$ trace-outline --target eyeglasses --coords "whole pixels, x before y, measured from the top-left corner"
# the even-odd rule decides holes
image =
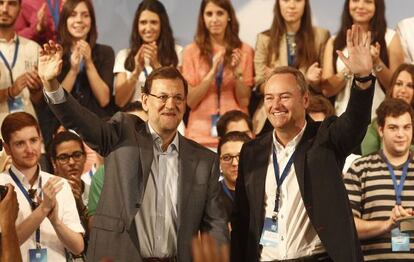
[[[220,158],[223,162],[228,163],[230,163],[234,160],[232,159],[237,159],[235,160],[239,161],[240,154],[234,155],[226,154],[220,157]]]
[[[150,93],[147,95],[149,95],[156,98],[162,102],[163,104],[167,103],[168,99],[171,98],[172,98],[174,103],[178,105],[184,102],[185,101],[185,97],[181,95],[162,95],[158,96]]]
[[[68,162],[70,158],[71,158],[76,161],[80,161],[83,157],[84,156],[84,152],[80,151],[76,151],[71,154],[61,154],[55,157],[61,164],[64,164]]]

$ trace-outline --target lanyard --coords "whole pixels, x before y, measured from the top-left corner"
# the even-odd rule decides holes
[[[411,153],[410,153],[408,158],[406,162],[404,163],[401,177],[400,182],[401,183],[397,184],[397,180],[394,171],[394,169],[386,157],[382,150],[381,149],[380,154],[380,155],[385,161],[393,182],[394,189],[396,194],[396,203],[397,205],[401,205],[401,196],[404,185],[404,183],[408,173],[408,168],[412,158]]]
[[[60,2],[59,0],[55,0],[54,3],[53,7],[52,5],[52,0],[47,0],[48,7],[52,17],[54,23],[55,29],[56,32],[59,22],[59,12]]]
[[[81,75],[84,73],[85,69],[85,64],[83,58],[80,63],[80,69],[78,74],[75,80],[75,94],[80,97],[82,85],[81,80],[82,79]]]
[[[217,107],[217,114],[220,114],[220,106],[221,92],[221,88],[223,80],[224,67],[224,63],[221,63],[219,67],[217,72],[215,76],[215,80],[217,89],[217,102],[218,100]]]
[[[231,192],[230,191],[230,190],[226,185],[224,181],[224,180],[221,181],[223,189],[227,196],[228,196],[233,202],[234,198]]]
[[[36,203],[34,202],[33,201],[28,192],[24,187],[20,181],[11,169],[9,169],[9,173],[15,183],[28,201],[33,211]],[[36,242],[37,248],[40,248],[40,227],[36,229]],[[42,178],[39,173],[39,183],[38,188],[42,189]],[[40,193],[40,197],[41,195],[43,193]]]
[[[13,74],[12,70],[14,67],[16,63],[18,54],[19,44],[19,37],[16,37],[16,40],[14,54],[12,62],[12,64],[10,65],[7,60],[3,53],[0,50],[0,56],[7,68],[8,69],[11,82],[12,86],[14,83]]]
[[[280,176],[280,172],[279,165],[277,160],[276,149],[274,145],[272,147],[273,161],[274,173],[276,178],[277,186],[275,202],[274,213],[272,217],[275,221],[277,219],[277,215],[279,210],[280,192],[281,185],[282,185],[290,170],[294,161],[294,158],[295,152],[292,154],[285,167],[281,175]]]

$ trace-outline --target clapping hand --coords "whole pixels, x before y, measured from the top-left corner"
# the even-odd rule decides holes
[[[50,40],[48,43],[44,44],[42,49],[40,51],[38,71],[39,76],[43,84],[46,91],[55,91],[58,87],[57,76],[60,74],[62,66],[62,59],[63,51],[62,46]]]
[[[353,24],[352,28],[347,30],[346,46],[349,54],[348,58],[344,55],[342,51],[336,51],[339,57],[345,65],[353,74],[357,76],[362,77],[368,76],[371,72],[373,67],[373,63],[370,50],[371,32],[363,32],[361,27]]]

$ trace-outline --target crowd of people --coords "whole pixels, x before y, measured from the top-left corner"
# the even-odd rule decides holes
[[[3,147],[0,158],[0,183],[2,191],[0,202],[0,261],[141,261],[145,262],[226,261],[316,261],[414,261],[414,223],[411,231],[401,227],[401,221],[414,222],[414,150],[413,142],[414,108],[414,17],[402,20],[395,29],[387,27],[384,0],[344,0],[340,26],[332,37],[327,29],[313,25],[310,0],[275,0],[273,20],[268,30],[258,33],[255,49],[239,38],[239,23],[231,0],[201,0],[193,43],[183,47],[176,43],[167,10],[160,0],[143,0],[139,2],[131,26],[130,45],[116,54],[112,47],[98,43],[98,28],[92,0],[0,0],[0,122]]]

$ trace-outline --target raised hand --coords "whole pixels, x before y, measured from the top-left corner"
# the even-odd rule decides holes
[[[371,58],[372,56],[373,61],[373,65],[378,65],[380,61],[380,53],[381,47],[379,43],[377,42],[376,41],[375,45],[371,45],[370,48]]]
[[[373,63],[370,51],[371,32],[364,33],[361,27],[353,24],[352,28],[347,30],[347,37],[346,42],[349,55],[347,59],[342,51],[336,50],[338,56],[349,70],[356,76],[368,76],[371,72],[373,67]]]
[[[57,87],[51,89],[51,82],[57,82],[56,78],[60,74],[62,65],[62,57],[63,51],[62,46],[58,44],[51,40],[48,43],[44,44],[42,49],[40,51],[38,70],[39,77],[40,77],[46,90],[49,91],[54,91]]]

